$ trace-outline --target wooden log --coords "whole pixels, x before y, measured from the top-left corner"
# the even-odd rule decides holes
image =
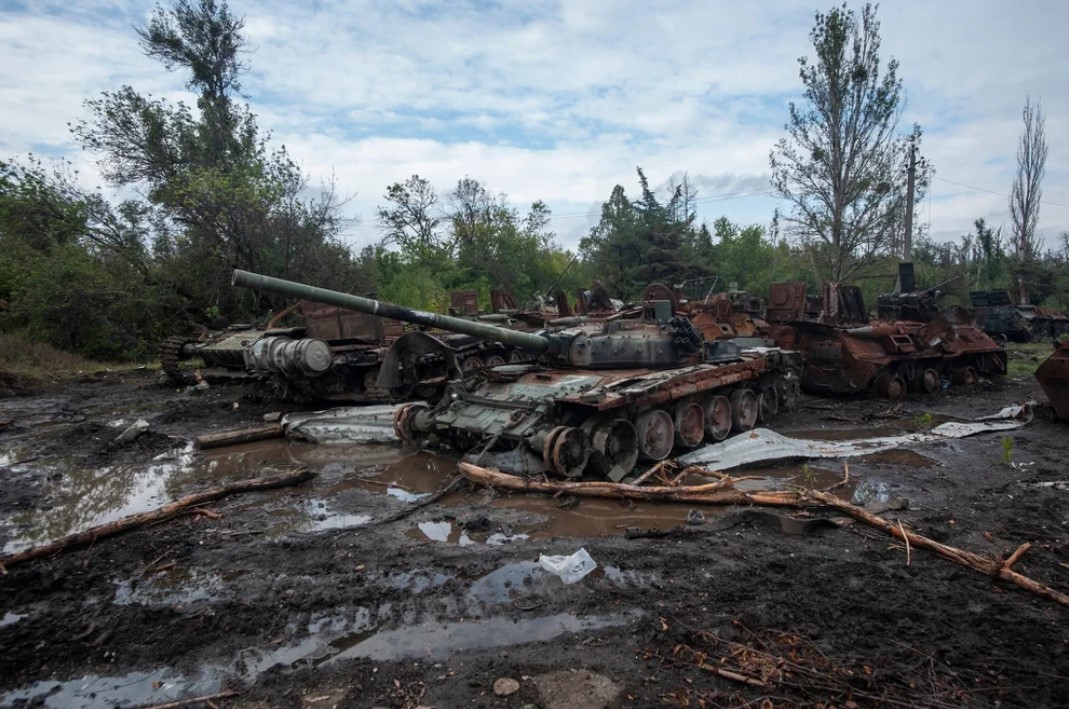
[[[148,523],[163,521],[188,508],[204,504],[234,494],[297,485],[316,477],[318,473],[301,468],[297,470],[270,476],[241,480],[189,495],[154,510],[135,514],[67,536],[47,544],[29,549],[0,559],[0,568],[9,566],[67,550],[91,544],[100,539],[133,529]]]
[[[819,491],[803,491],[802,495],[804,502],[814,502],[835,508],[860,521],[917,547],[928,549],[949,560],[980,572],[1003,580],[1062,605],[1069,606],[1069,595],[1051,588],[1015,571],[1010,568],[1031,545],[1022,545],[1007,561],[982,555],[943,544],[918,534],[910,532],[859,507],[830,494]]]
[[[204,703],[212,705],[212,700],[229,698],[239,696],[238,692],[229,689],[222,692],[215,694],[175,701],[173,702],[143,707],[143,709],[177,709],[199,703]]]
[[[207,449],[249,442],[284,437],[284,428],[279,422],[255,427],[201,435],[194,439],[198,448]]]
[[[799,493],[788,491],[767,491],[745,492],[733,488],[735,479],[728,478],[712,483],[688,486],[641,486],[603,481],[583,482],[544,480],[522,477],[492,470],[461,461],[457,466],[465,478],[484,485],[522,491],[552,494],[563,493],[591,497],[728,505],[737,504],[761,504],[769,506],[783,506],[798,505]]]
[[[1069,606],[1069,596],[1012,570],[1012,566],[1031,545],[1023,545],[1004,561],[953,547],[911,532],[831,493],[817,490],[743,492],[732,487],[733,479],[726,478],[716,483],[691,486],[643,486],[606,482],[579,482],[542,480],[511,475],[462,462],[457,465],[465,478],[484,485],[523,491],[553,494],[564,492],[577,496],[630,499],[697,504],[781,506],[803,507],[809,505],[832,507],[863,523],[883,531],[913,547],[928,549],[951,561],[1010,583],[1062,605]]]

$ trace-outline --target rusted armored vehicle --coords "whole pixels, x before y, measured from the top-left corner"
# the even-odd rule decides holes
[[[718,441],[735,432],[748,430],[796,402],[801,364],[800,355],[777,348],[743,349],[731,341],[706,342],[688,318],[674,313],[669,302],[655,299],[604,321],[555,331],[523,332],[432,313],[235,270],[234,285],[313,300],[430,327],[456,331],[512,345],[538,357],[535,362],[490,368],[452,380],[438,404],[413,403],[401,407],[395,415],[394,428],[403,440],[448,446],[462,453],[473,451],[495,452],[499,467],[514,472],[549,472],[573,478],[587,474],[618,480],[631,472],[639,459],[662,460],[676,447],[692,448],[706,441]],[[393,365],[394,353],[407,348],[407,339],[424,333],[409,333],[396,342],[385,360],[379,385],[387,389],[399,372]]]
[[[390,345],[405,333],[404,323],[309,301],[299,301],[262,327],[236,325],[216,330],[204,330],[196,336],[168,338],[161,347],[161,368],[173,384],[189,384],[201,379],[220,381],[244,380],[266,384],[271,395],[283,400],[344,402],[362,404],[436,397],[445,381],[452,360],[444,358],[437,347],[408,352],[403,362],[404,372],[388,390],[378,387],[379,372]],[[506,361],[501,346],[475,337],[451,333],[438,333],[462,367],[473,368]],[[204,366],[193,370],[181,367],[182,361],[200,359]],[[285,327],[280,324],[294,317],[300,325]]]
[[[219,330],[204,329],[195,336],[168,338],[161,347],[161,368],[173,384],[187,384],[202,378],[216,381],[238,379],[262,382],[270,386],[272,394],[282,399],[301,400],[340,400],[361,403],[389,400],[391,393],[376,390],[378,369],[390,343],[403,333],[403,324],[308,301],[302,301],[280,313],[264,326],[235,325]],[[183,368],[181,362],[200,359],[204,367],[193,370]],[[298,318],[299,325],[286,327],[279,324],[292,317]]]
[[[773,284],[767,315],[770,333],[779,347],[799,350],[807,360],[801,386],[814,393],[851,393],[869,390],[882,397],[901,400],[910,392],[935,393],[944,383],[973,384],[983,375],[993,376],[1006,374],[1006,352],[980,329],[962,308],[940,313],[936,305],[940,287],[916,290],[911,265],[901,264],[897,291],[879,296],[876,320],[870,320],[860,290],[855,286],[825,283],[820,299],[821,311],[814,317],[802,283]]]
[[[1037,368],[1035,375],[1048,398],[1058,417],[1063,420],[1069,421],[1069,340],[1059,342],[1053,354]]]
[[[970,292],[970,302],[977,322],[989,335],[1019,342],[1033,341],[1038,342],[1056,340],[1060,335],[1069,334],[1069,316],[1053,308],[1033,305],[1024,301],[1024,293],[1022,288],[1022,297],[1015,301],[1010,291],[1004,290],[974,291]]]

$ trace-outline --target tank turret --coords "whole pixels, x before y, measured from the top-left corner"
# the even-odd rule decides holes
[[[619,368],[640,367],[663,368],[701,361],[703,338],[686,317],[676,316],[669,301],[650,301],[642,310],[642,318],[616,318],[588,327],[523,332],[478,321],[439,314],[240,270],[234,270],[232,285],[343,307],[369,314],[493,341],[527,351],[556,366],[592,368]]]
[[[749,348],[731,341],[706,342],[688,318],[675,313],[670,300],[652,300],[594,323],[564,329],[522,332],[467,319],[447,316],[236,270],[232,283],[503,343],[537,355],[536,362],[489,367],[453,377],[436,404],[410,403],[396,410],[393,427],[400,438],[413,444],[447,447],[463,454],[475,451],[476,463],[488,456],[503,470],[519,473],[554,473],[572,478],[588,474],[619,480],[631,473],[638,460],[663,460],[676,448],[694,448],[703,442],[715,442],[769,420],[781,408],[794,407],[802,363],[799,354],[772,347]],[[411,332],[396,341],[383,363],[382,375],[403,373],[406,356],[397,350],[424,355],[442,344],[425,332]]]

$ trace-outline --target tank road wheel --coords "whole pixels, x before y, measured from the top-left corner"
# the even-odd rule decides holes
[[[508,354],[508,363],[514,364],[521,363],[527,361],[528,357],[525,353],[519,350],[511,350]]]
[[[926,368],[917,375],[915,380],[917,389],[928,394],[934,394],[940,389],[940,376],[937,370],[930,368]]]
[[[395,434],[399,440],[407,442],[414,441],[417,437],[416,432],[412,429],[411,424],[412,418],[418,411],[429,409],[428,405],[422,402],[414,402],[400,407],[395,411],[392,418],[393,428]]]
[[[464,373],[483,368],[485,364],[482,358],[474,355],[465,358],[461,364],[461,369]]]
[[[506,361],[504,357],[500,355],[490,355],[486,360],[486,367],[491,368],[501,366],[506,364]]]
[[[585,432],[579,428],[564,426],[558,426],[550,431],[543,444],[543,461],[548,469],[565,477],[580,477],[590,457],[591,449]]]
[[[732,431],[737,432],[751,430],[756,423],[758,417],[759,405],[757,397],[751,389],[739,388],[733,391],[730,396],[730,401],[732,413]]]
[[[766,426],[770,424],[778,412],[779,408],[779,392],[773,384],[762,389],[759,395],[758,418],[761,424]]]
[[[951,380],[953,384],[958,385],[970,386],[976,384],[979,377],[976,369],[970,366],[951,369]]]
[[[732,408],[729,399],[724,396],[716,395],[708,398],[704,403],[705,425],[706,436],[713,441],[722,441],[730,434],[732,426]]]
[[[907,392],[907,387],[904,379],[900,374],[890,373],[885,373],[877,378],[874,383],[873,387],[876,394],[881,397],[892,400],[897,401],[904,399]]]
[[[690,448],[698,446],[703,439],[705,426],[705,417],[703,409],[699,404],[690,402],[678,402],[672,409],[672,415],[675,432],[674,440],[677,445]]]
[[[589,418],[581,427],[590,441],[591,453],[588,467],[596,474],[617,483],[632,471],[637,461],[639,454],[638,437],[634,425],[626,419],[611,419],[605,416]]]
[[[639,452],[643,458],[651,460],[663,460],[670,454],[673,445],[675,433],[672,418],[666,411],[659,409],[652,409],[639,415],[635,423],[637,433]]]

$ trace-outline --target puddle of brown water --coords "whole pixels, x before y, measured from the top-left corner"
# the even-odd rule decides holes
[[[936,461],[926,456],[908,449],[894,449],[866,455],[858,458],[859,462],[922,468],[932,467],[936,465]]]

